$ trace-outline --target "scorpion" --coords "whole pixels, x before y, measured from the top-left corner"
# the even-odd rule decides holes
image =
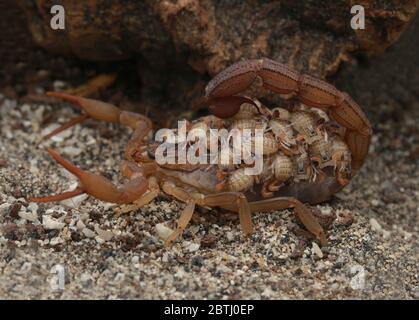
[[[159,144],[150,137],[153,122],[147,117],[137,113],[122,110],[108,103],[59,92],[47,92],[49,96],[65,100],[81,110],[82,114],[51,133],[49,137],[88,118],[121,124],[132,129],[133,133],[125,149],[125,160],[121,166],[122,175],[129,180],[119,187],[103,176],[82,170],[64,158],[55,150],[48,148],[48,152],[55,161],[78,178],[79,184],[75,190],[56,195],[28,199],[33,202],[46,202],[59,201],[86,193],[100,200],[128,206],[126,210],[133,210],[152,202],[161,192],[186,204],[177,221],[177,226],[164,242],[169,245],[181,235],[190,222],[196,207],[219,208],[237,213],[242,231],[249,237],[253,232],[252,213],[292,208],[296,217],[321,245],[327,244],[325,231],[317,218],[320,210],[312,205],[327,201],[349,183],[350,179],[358,173],[367,155],[372,133],[371,124],[358,104],[331,84],[308,75],[301,74],[285,65],[266,58],[236,62],[214,77],[205,88],[205,98],[211,114],[186,123],[187,131],[198,127],[207,132],[209,128],[263,129],[263,171],[257,175],[245,174],[246,163],[210,164],[159,164],[155,159],[156,148]],[[243,95],[258,79],[264,88],[287,99],[294,97],[298,99],[300,105],[291,110],[279,107],[271,109],[265,106],[257,99]]]

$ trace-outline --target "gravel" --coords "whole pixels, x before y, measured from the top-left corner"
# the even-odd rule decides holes
[[[123,149],[129,138],[129,129],[90,120],[38,145],[41,135],[75,115],[70,107],[39,104],[22,104],[2,98],[0,105],[0,299],[85,299],[139,298],[144,299],[304,299],[313,298],[336,299],[360,298],[375,299],[419,299],[418,276],[419,153],[418,105],[405,109],[392,118],[389,105],[375,106],[371,116],[375,129],[370,155],[360,173],[333,201],[319,206],[323,213],[338,215],[330,229],[328,246],[320,248],[310,241],[304,241],[294,230],[297,226],[292,212],[286,210],[254,215],[256,233],[249,239],[244,239],[236,216],[214,211],[198,210],[183,236],[169,248],[164,247],[163,242],[184,204],[163,196],[131,214],[115,215],[117,206],[83,196],[71,201],[35,205],[26,202],[25,197],[46,195],[70,189],[77,181],[48,158],[45,147],[53,147],[83,169],[102,173],[115,182],[120,182],[119,166],[123,158]],[[47,115],[53,113],[51,123],[44,123]],[[107,131],[106,137],[100,134],[104,127]]]

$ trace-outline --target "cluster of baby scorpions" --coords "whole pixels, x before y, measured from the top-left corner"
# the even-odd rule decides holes
[[[84,193],[91,195],[103,201],[121,204],[133,204],[125,210],[133,210],[150,202],[162,192],[187,204],[177,222],[177,228],[166,240],[166,244],[172,243],[185,229],[192,217],[196,206],[217,207],[238,213],[241,226],[246,236],[253,233],[251,214],[257,212],[293,208],[297,218],[322,245],[326,244],[326,235],[316,217],[319,213],[317,208],[305,204],[316,204],[330,199],[333,194],[341,190],[359,170],[367,154],[372,132],[370,123],[361,109],[347,94],[339,91],[332,85],[307,75],[302,75],[282,64],[268,59],[242,61],[230,66],[209,82],[206,89],[206,99],[212,114],[186,123],[187,131],[200,127],[205,132],[212,128],[263,130],[263,169],[260,174],[250,175],[245,172],[246,163],[173,164],[159,164],[155,159],[155,151],[159,144],[148,137],[153,123],[143,115],[121,110],[111,104],[61,93],[49,93],[50,96],[69,101],[82,110],[83,114],[54,132],[55,134],[87,118],[92,118],[121,124],[133,128],[133,134],[125,150],[126,160],[122,165],[122,173],[129,181],[118,187],[103,176],[83,171],[63,158],[54,150],[48,149],[49,153],[59,164],[78,177],[80,182],[77,189],[59,195],[29,199],[36,202],[60,201]],[[262,105],[257,99],[240,95],[254,83],[259,77],[264,87],[287,98],[294,96],[301,102],[289,110],[279,107],[270,109]],[[194,144],[189,142],[185,147],[189,148]],[[249,145],[256,144],[252,138]]]

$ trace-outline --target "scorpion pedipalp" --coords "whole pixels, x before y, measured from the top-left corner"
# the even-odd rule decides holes
[[[54,160],[79,179],[80,186],[74,190],[60,195],[41,198],[32,198],[28,200],[31,202],[44,202],[59,201],[67,199],[83,193],[86,193],[93,196],[98,199],[103,201],[121,204],[124,203],[131,203],[138,199],[147,191],[148,185],[147,179],[143,176],[140,167],[136,166],[137,174],[128,182],[122,186],[116,187],[113,183],[103,176],[87,172],[82,170],[63,158],[55,151],[48,148],[48,152]]]

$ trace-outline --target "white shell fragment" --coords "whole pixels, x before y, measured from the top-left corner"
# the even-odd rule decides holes
[[[82,233],[88,238],[94,238],[95,236],[95,232],[90,229],[86,227],[82,230]]]
[[[71,208],[76,209],[81,205],[81,203],[89,197],[88,194],[82,194],[72,198],[61,201],[61,204]]]
[[[112,239],[114,235],[112,231],[108,230],[103,230],[98,227],[96,227],[95,230],[100,238],[105,241],[108,241]]]
[[[199,250],[200,246],[200,244],[196,243],[189,243],[184,247],[190,252],[195,252]]]
[[[155,225],[156,232],[159,238],[163,240],[166,240],[173,231],[172,229],[168,227],[161,223],[157,224]]]
[[[323,253],[319,246],[316,244],[318,243],[312,242],[312,253],[315,254],[321,259],[323,258]]]
[[[0,214],[4,214],[8,211],[12,204],[10,203],[2,203],[4,204],[0,204]]]
[[[391,232],[387,230],[383,229],[383,227],[379,224],[377,220],[373,218],[371,218],[369,222],[370,222],[371,228],[371,230],[377,233],[382,235],[384,239],[389,239]]]
[[[54,219],[49,216],[43,216],[43,221],[42,223],[45,228],[45,229],[54,230],[61,230],[65,225],[65,224]]]
[[[33,211],[31,212],[23,211],[22,210],[18,212],[18,216],[23,219],[28,221],[33,222],[37,221],[37,214],[35,210],[35,212]]]
[[[86,227],[82,220],[78,220],[76,224],[76,227],[78,231],[81,231]]]
[[[376,219],[372,218],[371,217],[370,222],[371,228],[373,231],[380,232],[382,229],[381,225],[380,225]]]

